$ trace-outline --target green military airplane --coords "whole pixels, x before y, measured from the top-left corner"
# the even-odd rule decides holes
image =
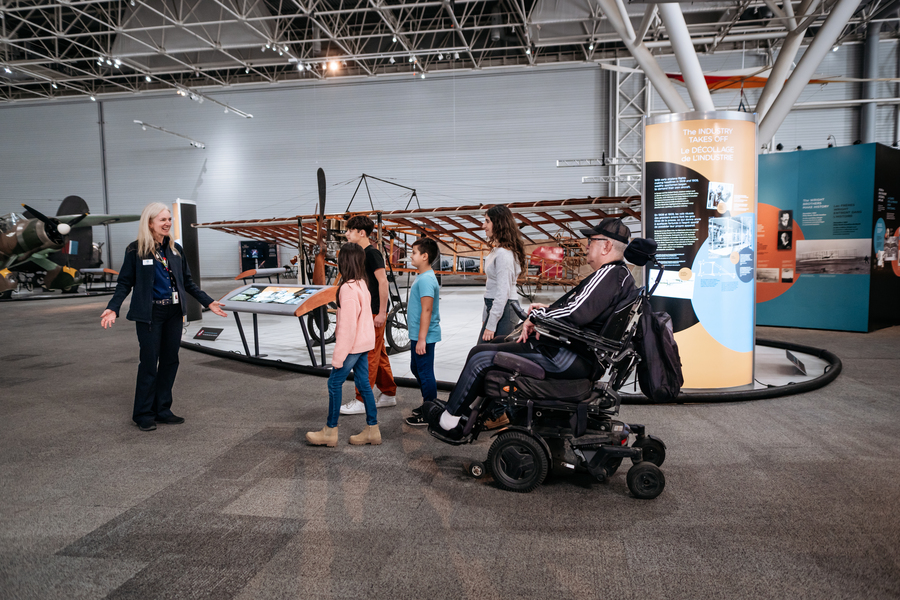
[[[80,214],[60,215],[48,217],[32,207],[22,205],[34,218],[30,218],[14,213],[0,216],[0,298],[8,298],[18,286],[17,271],[46,271],[42,284],[47,289],[73,290],[83,281],[77,269],[58,264],[49,258],[50,254],[60,251],[63,247],[67,236],[75,229],[125,222],[137,221],[140,215],[92,215],[85,211]],[[84,207],[86,203],[78,197],[70,197]]]

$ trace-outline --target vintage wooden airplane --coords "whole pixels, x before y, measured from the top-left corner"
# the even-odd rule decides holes
[[[376,223],[376,242],[385,256],[391,284],[391,306],[388,318],[388,342],[396,352],[409,348],[405,334],[405,305],[397,283],[397,274],[415,272],[406,262],[412,243],[424,234],[438,241],[442,256],[435,269],[437,274],[444,276],[484,277],[484,259],[491,249],[482,230],[484,214],[491,204],[433,208],[409,207],[413,200],[419,203],[415,189],[363,174],[345,211],[337,213],[325,211],[325,174],[319,170],[319,214],[263,219],[202,223],[194,227],[213,229],[248,239],[271,242],[299,249],[293,260],[298,266],[299,283],[325,284],[333,282],[336,275],[335,257],[344,236],[344,225],[350,217],[361,214],[370,216]],[[618,216],[637,224],[641,217],[640,196],[621,197],[593,197],[506,204],[517,220],[526,243],[527,268],[518,281],[520,293],[527,297],[547,285],[574,286],[587,272],[584,241],[577,229],[596,225],[605,216]],[[411,194],[406,209],[379,210],[370,193],[368,210],[351,210],[354,198],[368,178],[405,188]],[[318,315],[311,315],[309,325],[313,337],[318,339]],[[325,337],[331,338],[333,319]]]

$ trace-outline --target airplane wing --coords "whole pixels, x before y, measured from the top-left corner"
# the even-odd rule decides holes
[[[96,214],[89,214],[72,226],[73,229],[77,228],[93,226],[106,225],[116,223],[132,222],[140,220],[140,215],[118,215]],[[53,217],[63,223],[68,223],[83,215],[65,215]]]

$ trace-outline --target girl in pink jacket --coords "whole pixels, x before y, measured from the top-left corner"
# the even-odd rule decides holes
[[[319,431],[306,433],[309,444],[335,447],[338,439],[338,420],[342,397],[342,386],[352,369],[357,388],[362,396],[365,407],[367,425],[361,433],[350,437],[350,443],[356,445],[372,444],[377,445],[381,443],[381,437],[377,422],[376,404],[369,381],[367,352],[375,348],[375,330],[370,308],[371,298],[366,281],[365,252],[358,244],[345,243],[338,256],[338,267],[341,277],[337,295],[337,307],[336,340],[331,363],[333,368],[328,379],[329,409],[326,427]]]

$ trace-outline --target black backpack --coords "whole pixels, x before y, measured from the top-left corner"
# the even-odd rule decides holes
[[[637,365],[638,382],[642,393],[650,400],[656,402],[668,402],[676,399],[684,382],[680,357],[677,345],[674,338],[671,316],[665,312],[653,312],[647,297],[642,300],[642,310],[636,340],[636,349],[642,360]]]

